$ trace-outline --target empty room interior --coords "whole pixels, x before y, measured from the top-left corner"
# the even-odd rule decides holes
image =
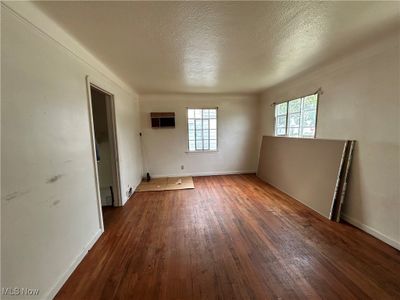
[[[343,2],[161,1],[1,1],[1,299],[400,299],[400,2],[372,1]]]

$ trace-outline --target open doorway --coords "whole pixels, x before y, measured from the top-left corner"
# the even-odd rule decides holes
[[[90,91],[90,102],[92,121],[92,131],[94,142],[94,151],[97,173],[97,185],[101,206],[99,210],[100,223],[104,223],[107,228],[107,214],[113,207],[121,205],[119,177],[119,167],[117,155],[117,147],[115,121],[114,104],[113,95],[90,83],[89,85]]]

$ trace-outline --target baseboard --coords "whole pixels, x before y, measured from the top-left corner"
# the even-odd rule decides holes
[[[400,250],[400,242],[396,241],[391,238],[367,225],[366,225],[355,219],[344,214],[343,215],[342,213],[341,218],[352,225],[364,231],[378,239],[382,241],[399,250]]]
[[[209,176],[228,175],[247,174],[254,174],[257,172],[254,170],[242,170],[238,171],[221,171],[201,172],[186,173],[172,174],[156,174],[154,175],[150,174],[152,178],[169,177],[173,177],[192,176]]]
[[[54,298],[67,280],[76,268],[81,262],[88,252],[99,238],[103,232],[100,228],[78,256],[68,268],[63,275],[59,278],[54,286],[44,298],[49,300]]]

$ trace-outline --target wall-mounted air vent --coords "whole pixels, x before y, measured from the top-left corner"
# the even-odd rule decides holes
[[[151,116],[151,124],[152,128],[175,128],[175,113],[173,112],[153,112],[149,115]]]

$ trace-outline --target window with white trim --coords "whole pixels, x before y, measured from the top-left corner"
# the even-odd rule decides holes
[[[275,136],[301,137],[302,138],[315,138],[316,130],[317,113],[318,103],[318,93],[288,101],[280,103],[275,105]]]
[[[197,109],[188,108],[187,111],[188,137],[188,152],[209,151],[217,151],[217,108],[213,108]]]

